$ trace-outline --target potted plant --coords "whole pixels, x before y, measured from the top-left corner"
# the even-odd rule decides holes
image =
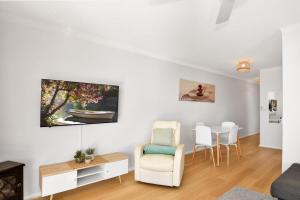
[[[92,161],[92,156],[87,155],[85,158],[85,163],[88,164]]]
[[[95,152],[95,148],[89,148],[85,151],[87,155],[91,157],[91,160],[94,160],[95,154],[94,156]]]
[[[85,157],[86,157],[85,153],[80,150],[79,150],[77,151],[76,152],[76,153],[74,157],[76,163],[81,163],[85,161]]]

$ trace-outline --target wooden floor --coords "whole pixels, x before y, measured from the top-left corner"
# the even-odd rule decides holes
[[[192,163],[191,155],[186,156],[184,173],[181,187],[175,188],[146,184],[134,181],[133,172],[126,175],[122,176],[123,181],[121,185],[117,179],[112,179],[93,184],[74,190],[54,195],[54,200],[98,200],[102,199],[109,200],[135,200],[139,199],[146,200],[189,199],[208,200],[215,199],[234,186],[238,186],[264,193],[269,194],[270,186],[271,182],[281,173],[281,151],[258,147],[259,141],[259,134],[241,139],[242,153],[242,158],[237,162],[234,149],[232,147],[230,165],[228,168],[225,161],[225,149],[223,149],[223,161],[220,167],[214,168],[210,160],[204,160],[204,152],[197,152],[195,159]],[[48,198],[39,198],[38,200],[46,199]]]

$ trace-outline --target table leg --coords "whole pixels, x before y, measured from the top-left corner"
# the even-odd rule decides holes
[[[219,166],[219,161],[220,151],[219,138],[219,134],[217,134],[217,141],[216,139],[217,145],[217,166]]]
[[[121,176],[118,176],[119,182],[121,185],[122,181]]]
[[[53,200],[53,195],[50,195],[50,198],[48,199]]]

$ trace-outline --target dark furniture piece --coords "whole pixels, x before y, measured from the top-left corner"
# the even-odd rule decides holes
[[[23,200],[23,168],[25,164],[9,161],[4,162],[0,163],[0,200]]]
[[[271,188],[271,195],[276,198],[280,200],[300,200],[300,164],[295,163],[282,174],[272,183]]]

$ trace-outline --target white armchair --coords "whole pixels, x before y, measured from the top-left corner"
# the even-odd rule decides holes
[[[135,150],[135,180],[147,183],[169,186],[180,186],[181,180],[183,175],[184,165],[184,145],[180,144],[180,123],[175,121],[156,121],[153,125],[153,129],[159,128],[160,129],[169,128],[173,129],[174,137],[174,145],[176,148],[175,156],[171,155],[155,154],[143,154],[143,149],[146,144],[137,146]],[[153,143],[153,133],[152,131],[151,144]]]

